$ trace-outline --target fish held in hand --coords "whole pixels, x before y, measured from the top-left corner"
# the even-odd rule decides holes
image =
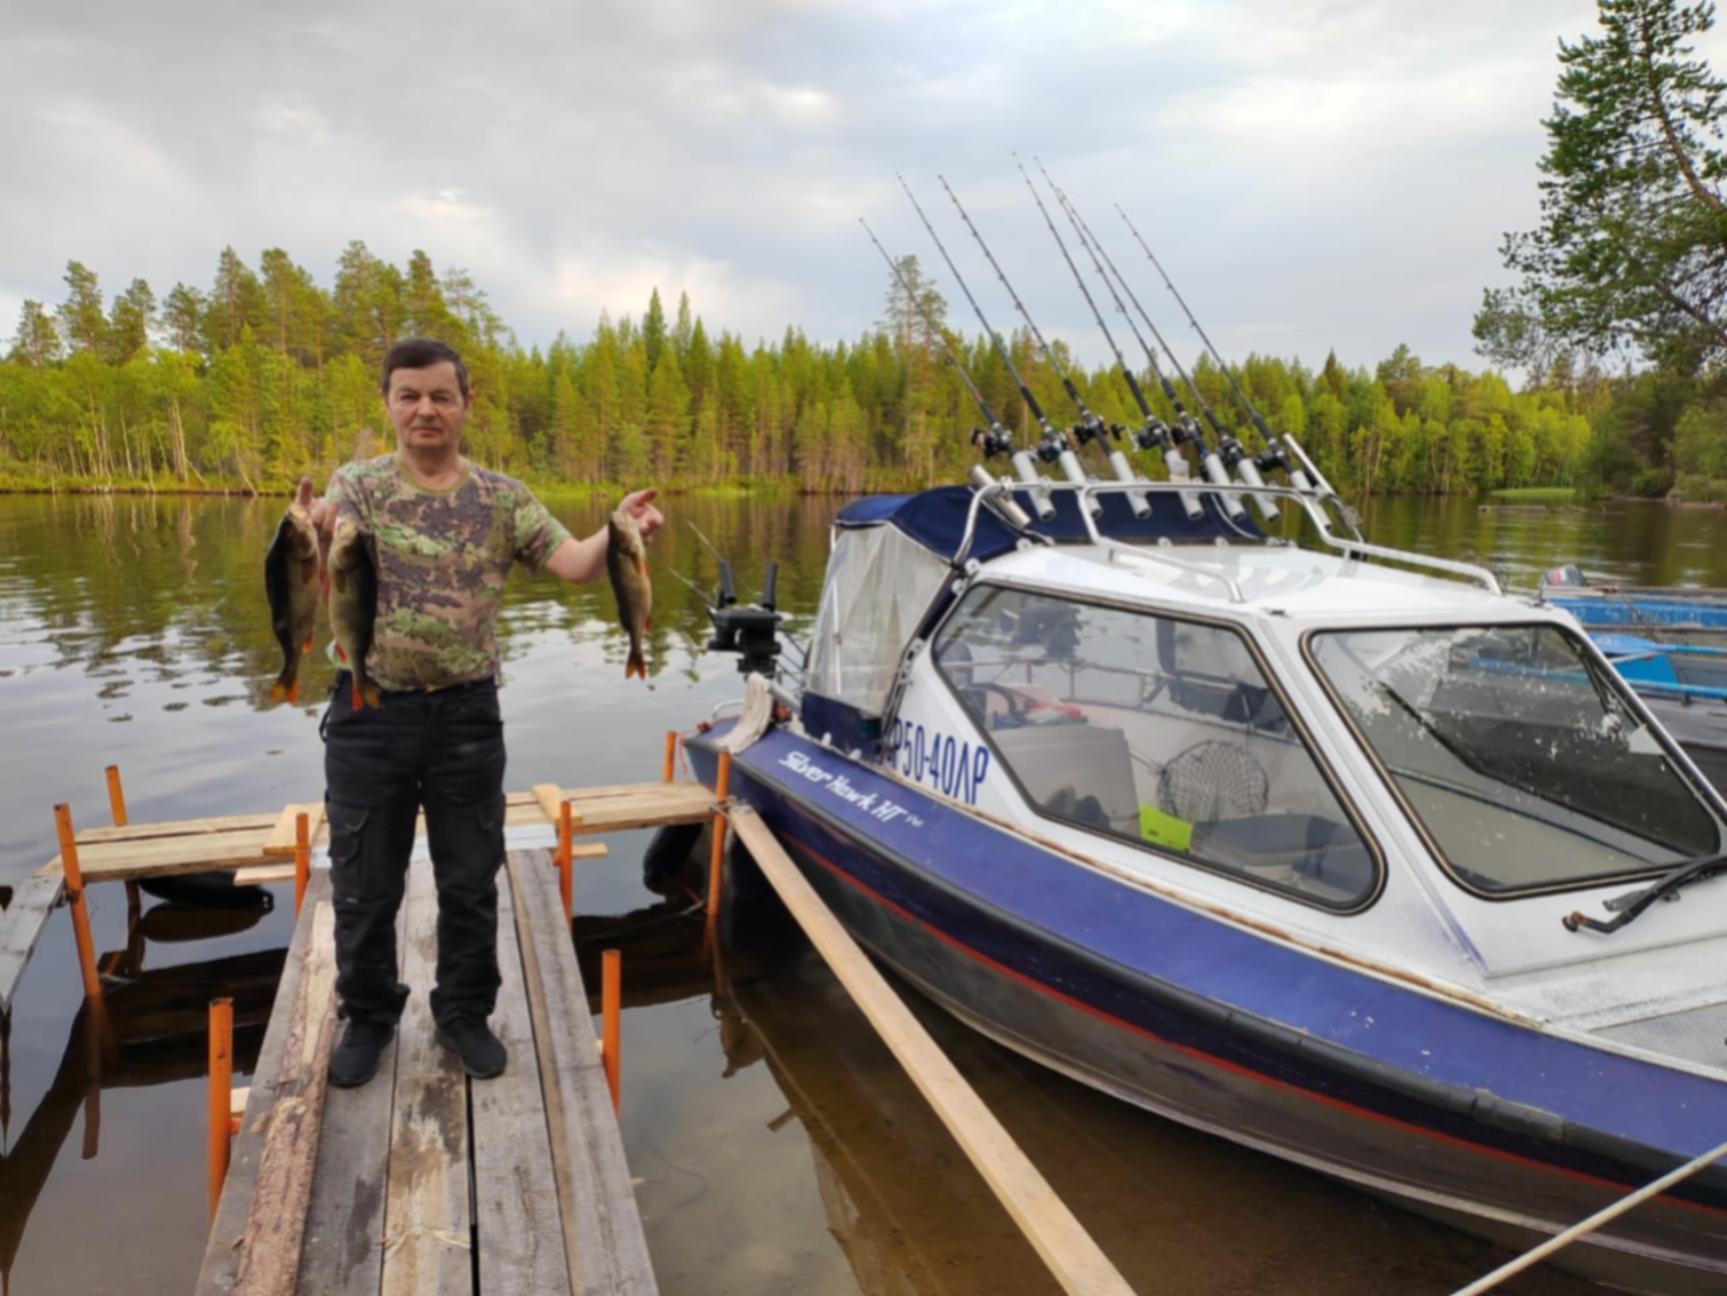
[[[648,570],[644,540],[634,519],[621,508],[611,514],[608,523],[607,570],[618,606],[620,619],[630,641],[629,653],[626,664],[626,678],[647,676],[643,647],[645,637],[651,630],[652,589]]]
[[[381,698],[376,685],[366,673],[366,661],[373,642],[377,603],[377,575],[368,534],[351,518],[343,515],[337,522],[329,553],[330,615],[339,659],[350,674],[351,704],[356,711],[368,706],[381,707]]]
[[[302,657],[310,651],[315,631],[320,592],[318,539],[309,513],[297,503],[290,505],[281,520],[265,556],[264,577],[272,628],[283,655],[283,667],[271,689],[272,701],[299,702],[299,669]]]

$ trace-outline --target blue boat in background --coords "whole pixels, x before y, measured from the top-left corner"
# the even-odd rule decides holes
[[[1683,636],[1710,635],[1727,636],[1727,590],[1703,588],[1625,586],[1590,581],[1575,565],[1565,565],[1542,574],[1539,594],[1544,603],[1565,610],[1591,632],[1626,632]]]
[[[1539,592],[1543,602],[1573,615],[1715,787],[1727,791],[1727,590],[1629,587],[1590,583],[1575,566],[1565,566],[1544,574]]]

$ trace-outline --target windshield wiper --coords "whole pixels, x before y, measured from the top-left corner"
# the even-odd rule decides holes
[[[1604,902],[1604,907],[1619,916],[1603,922],[1576,911],[1562,918],[1563,925],[1570,931],[1575,932],[1585,927],[1604,933],[1611,933],[1631,923],[1658,900],[1676,898],[1676,893],[1682,888],[1727,870],[1727,855],[1718,855],[1682,862],[1674,867],[1647,888],[1612,898]]]

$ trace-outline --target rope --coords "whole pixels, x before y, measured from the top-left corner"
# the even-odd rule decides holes
[[[1537,1263],[1553,1253],[1626,1213],[1644,1201],[1727,1156],[1727,1143],[1724,1143],[1604,1208],[1536,1247],[1456,1292],[1452,1296],[1478,1296]]]

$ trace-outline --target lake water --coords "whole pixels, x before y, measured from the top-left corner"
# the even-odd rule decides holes
[[[700,921],[640,885],[641,833],[614,838],[611,858],[577,870],[578,944],[588,957],[603,944],[625,948],[624,1136],[661,1288],[670,1296],[782,1293],[1042,1293],[1056,1290],[1039,1260],[816,957],[720,987],[696,955]],[[317,721],[332,669],[313,662],[300,707],[267,703],[277,663],[258,575],[282,501],[0,497],[0,888],[16,883],[54,855],[51,806],[66,800],[81,827],[108,822],[103,766],[119,763],[134,821],[268,810],[323,793]],[[203,1007],[216,992],[237,993],[242,1061],[255,1050],[289,933],[291,901],[264,916],[187,915],[147,898],[128,985],[111,993],[126,1042],[90,1084],[70,923],[55,915],[0,1039],[0,1291],[19,1295],[190,1290],[205,1239]],[[1136,1111],[1019,1059],[917,1002],[921,1016],[1137,1289],[1187,1293],[1447,1293],[1498,1262],[1495,1250],[1324,1179]],[[692,521],[739,566],[741,594],[752,596],[768,559],[781,562],[779,594],[797,629],[815,609],[835,499],[669,499],[674,524],[655,545],[656,604],[648,683],[623,681],[624,647],[608,590],[513,577],[502,620],[510,788],[658,778],[665,730],[687,728],[740,690],[732,659],[703,653],[708,628],[698,600],[668,572],[711,584],[716,560],[683,522]],[[1620,505],[1568,510],[1478,509],[1474,501],[1381,500],[1364,520],[1370,539],[1485,562],[1526,587],[1543,568],[1568,560],[1628,582],[1727,584],[1727,513]],[[128,947],[123,888],[91,889],[98,950]],[[1533,1296],[1590,1289],[1545,1271],[1503,1288]],[[598,502],[556,509],[580,533],[601,524]]]

